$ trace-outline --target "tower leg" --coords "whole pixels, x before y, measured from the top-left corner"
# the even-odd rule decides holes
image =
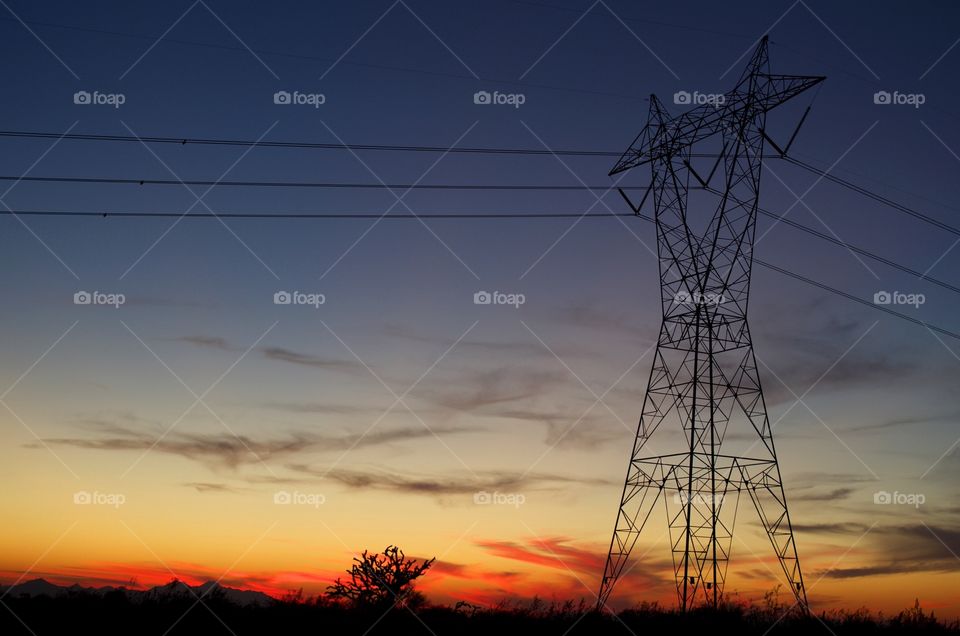
[[[804,613],[808,612],[807,597],[796,545],[778,465],[774,459],[769,465],[759,469],[747,467],[743,468],[744,482],[778,559],[800,611]]]

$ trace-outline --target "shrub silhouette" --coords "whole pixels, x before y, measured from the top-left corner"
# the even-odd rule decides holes
[[[422,604],[426,599],[413,589],[413,582],[427,571],[436,560],[433,558],[419,562],[414,559],[407,559],[404,553],[399,547],[391,545],[385,548],[382,553],[370,553],[365,550],[359,558],[354,558],[354,565],[346,572],[351,576],[346,582],[339,578],[327,588],[327,598],[347,603],[358,608],[387,607],[410,607]]]

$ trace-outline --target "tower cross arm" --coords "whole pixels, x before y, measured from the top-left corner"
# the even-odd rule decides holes
[[[671,119],[651,118],[636,139],[616,163],[609,175],[613,175],[656,160],[672,158],[688,147],[721,132],[730,125],[761,113],[767,112],[822,82],[826,77],[756,73],[750,78],[752,82],[743,82],[735,89],[723,95],[723,99],[699,106]]]
[[[758,76],[758,93],[760,93],[764,111],[768,111],[817,85],[826,79],[824,76],[807,76],[772,74],[762,74]]]

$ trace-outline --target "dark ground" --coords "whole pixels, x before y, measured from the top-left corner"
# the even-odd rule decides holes
[[[784,634],[841,636],[875,634],[960,634],[957,623],[946,625],[916,607],[891,617],[879,617],[861,611],[803,617],[783,614],[783,607],[753,608],[731,607],[721,610],[697,610],[684,615],[652,606],[625,611],[616,616],[584,612],[585,606],[547,604],[507,605],[490,610],[471,607],[425,607],[414,611],[403,608],[386,611],[361,611],[312,602],[279,602],[269,607],[243,607],[212,597],[199,604],[194,597],[133,603],[121,592],[103,595],[73,594],[60,597],[0,598],[0,634],[38,636],[73,634],[157,636],[191,634],[239,636],[306,633],[321,634],[423,634],[429,636],[463,635],[504,636],[511,634],[567,636],[616,634],[626,635],[710,633],[765,636]]]

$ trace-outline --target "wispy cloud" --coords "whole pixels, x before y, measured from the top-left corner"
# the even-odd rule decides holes
[[[199,347],[229,351],[235,351],[237,348],[233,346],[224,338],[215,336],[193,335],[176,337],[173,340],[193,345]]]
[[[526,359],[535,358],[552,359],[552,354],[538,343],[519,340],[491,340],[465,339],[456,344],[459,350],[490,353],[499,356],[505,354],[522,357]],[[427,335],[399,325],[388,325],[383,332],[390,337],[435,345],[440,348],[446,348],[454,343],[454,339]],[[588,350],[568,346],[562,348],[558,353],[565,358],[571,358],[591,354]]]
[[[828,578],[844,579],[904,573],[930,572],[935,573],[956,573],[959,563],[956,555],[960,553],[960,527],[953,525],[931,525],[920,523],[875,528],[869,535],[871,549],[875,557],[866,561],[866,565],[834,569],[821,573]],[[859,530],[851,527],[852,535]]]
[[[383,407],[346,404],[340,404],[328,402],[317,402],[309,401],[307,402],[267,402],[263,406],[267,408],[292,413],[305,414],[349,415],[375,412],[380,414],[384,409]]]
[[[852,427],[844,429],[844,432],[854,433],[857,432],[865,432],[867,433],[879,430],[905,428],[918,425],[936,422],[954,422],[960,419],[960,412],[945,412],[945,413],[911,416],[892,418],[877,422]]]
[[[299,365],[330,370],[345,371],[355,373],[363,371],[362,367],[357,361],[329,357],[295,351],[281,347],[262,347],[260,351],[266,359],[285,362]]]
[[[501,471],[476,471],[476,477],[459,474],[447,475],[421,475],[383,470],[357,470],[335,469],[329,472],[320,467],[303,464],[288,464],[288,468],[297,473],[322,479],[331,480],[351,489],[384,491],[396,493],[438,496],[470,496],[470,503],[474,494],[482,491],[493,492],[529,493],[535,491],[559,490],[574,485],[613,485],[609,481],[597,478],[541,473],[529,473]]]
[[[795,494],[790,497],[792,501],[819,502],[824,502],[839,501],[847,498],[857,490],[849,487],[844,487],[825,492],[802,492],[799,494]]]
[[[634,316],[626,312],[615,313],[605,309],[603,304],[599,302],[581,302],[562,307],[557,313],[558,319],[562,322],[579,327],[608,333],[613,332],[651,342],[655,341],[657,334],[656,324],[639,320]]]
[[[432,432],[423,427],[409,427],[374,431],[365,435],[351,434],[337,436],[298,431],[274,438],[255,438],[243,435],[235,436],[228,433],[205,434],[174,431],[158,440],[159,435],[115,424],[110,427],[110,434],[86,438],[69,437],[43,439],[45,444],[103,451],[153,451],[182,457],[216,469],[235,469],[242,465],[273,459],[287,458],[309,452],[320,453],[375,446],[424,438],[437,434],[461,434],[477,429],[434,427]],[[42,447],[38,442],[26,445],[31,448]]]
[[[415,391],[415,396],[439,406],[453,410],[475,412],[485,407],[541,397],[562,384],[569,381],[569,377],[560,371],[542,371],[534,369],[507,366],[484,370],[469,369],[463,372],[450,375],[441,383],[434,382],[431,386]]]
[[[618,423],[610,422],[613,418],[601,407],[597,407],[593,410],[603,414],[581,416],[571,411],[553,411],[518,408],[506,408],[488,409],[484,414],[493,417],[531,422],[543,425],[546,429],[545,444],[551,447],[591,450],[623,438],[626,432]]]
[[[851,535],[855,537],[864,534],[868,529],[870,525],[856,522],[830,522],[826,523],[793,523],[792,527],[795,531],[804,533],[834,535]]]
[[[215,492],[216,493],[239,493],[244,491],[244,489],[222,483],[206,482],[188,482],[183,484],[184,486],[192,488],[201,493]]]
[[[265,358],[269,360],[322,369],[352,373],[364,372],[363,367],[357,361],[350,359],[338,358],[300,351],[278,346],[263,346],[258,348],[258,352]],[[196,334],[176,337],[173,340],[201,348],[228,351],[240,351],[244,349],[233,344],[226,338],[219,336]]]

